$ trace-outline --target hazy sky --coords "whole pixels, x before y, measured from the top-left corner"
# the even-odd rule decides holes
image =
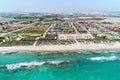
[[[74,12],[89,11],[120,11],[120,0],[0,0],[0,12],[10,12],[17,11],[32,12]]]

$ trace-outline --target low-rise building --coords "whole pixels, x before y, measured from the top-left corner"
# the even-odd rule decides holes
[[[120,39],[120,35],[116,34],[97,34],[98,37],[103,37],[104,36],[108,39]]]
[[[58,36],[58,40],[72,40],[79,39],[77,40],[84,39],[94,39],[94,37],[90,34],[59,34]]]
[[[2,30],[2,26],[0,26],[0,32],[2,32],[3,28]]]
[[[21,35],[12,35],[14,36],[6,37],[5,36],[6,41],[19,41],[23,38],[22,37]]]

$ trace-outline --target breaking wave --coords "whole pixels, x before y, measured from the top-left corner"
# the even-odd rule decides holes
[[[103,56],[99,57],[93,57],[89,58],[90,60],[95,61],[110,61],[119,60],[119,58],[117,56],[113,55],[108,57]]]
[[[70,63],[70,61],[49,61],[45,62],[28,62],[30,63],[26,62],[22,63],[10,64],[0,66],[1,69],[16,70],[14,69],[24,68],[28,69],[33,67],[40,66],[44,65],[44,64],[57,65],[68,63]]]

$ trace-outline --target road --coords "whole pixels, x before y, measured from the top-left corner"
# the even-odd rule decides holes
[[[43,37],[45,37],[50,28],[51,28],[53,27],[53,23],[46,31],[43,35]]]
[[[48,31],[50,31],[48,30],[54,26],[52,24],[46,31],[46,33],[45,31],[42,37],[43,38],[45,38],[47,34]],[[34,44],[33,42],[33,46],[37,46],[37,43],[41,36],[36,38]]]
[[[71,21],[70,23],[74,29],[77,34],[79,34],[79,33],[76,28]]]
[[[5,35],[10,34],[17,31],[23,30],[27,28],[31,28],[29,25],[28,27],[24,27],[20,29],[15,30],[7,33],[2,33],[1,32],[0,37]]]
[[[90,33],[85,27],[77,22],[75,23],[78,24],[80,26],[81,26],[82,29],[86,31],[88,32],[86,33]]]

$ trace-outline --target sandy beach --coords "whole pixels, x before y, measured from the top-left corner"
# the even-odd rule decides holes
[[[93,43],[89,44],[77,43],[73,44],[67,45],[48,45],[34,46],[16,46],[4,47],[0,47],[0,52],[13,51],[38,51],[42,52],[43,51],[50,52],[61,51],[59,52],[66,51],[80,51],[84,50],[88,51],[97,50],[120,50],[120,43],[111,43],[107,44],[109,43],[103,44],[102,43],[94,44],[96,43],[92,44]]]

